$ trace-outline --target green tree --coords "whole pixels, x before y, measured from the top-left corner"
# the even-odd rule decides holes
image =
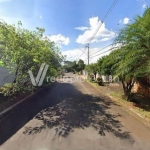
[[[77,70],[77,66],[78,68],[76,61],[73,61],[72,66],[71,66],[74,72],[78,71]]]
[[[98,72],[98,67],[97,63],[93,63],[93,64],[86,65],[85,68],[85,69],[88,73],[89,74],[93,74],[96,81],[96,76]]]
[[[36,28],[38,29],[34,31],[30,31],[28,30],[23,28],[21,22],[18,23],[18,28],[14,25],[8,25],[8,24],[4,22],[0,22],[0,46],[3,48],[0,48],[0,53],[2,54],[0,60],[0,65],[3,66],[9,70],[9,72],[15,75],[15,79],[13,84],[12,85],[12,93],[22,91],[27,87],[25,86],[24,85],[25,81],[30,78],[29,77],[28,70],[32,70],[32,72],[36,74],[40,67],[42,63],[45,63],[51,66],[49,67],[57,70],[57,67],[61,65],[60,64],[62,60],[61,54],[55,47],[55,43],[50,41],[47,37],[43,39],[44,29],[40,28]]]
[[[100,74],[101,76],[104,75],[111,75],[112,73],[112,67],[110,63],[107,63],[110,61],[109,56],[103,56],[101,59],[100,57],[98,61],[97,62],[99,76]]]
[[[71,61],[64,61],[63,69],[64,69],[69,72],[73,71],[72,64],[73,66],[73,62]]]
[[[102,63],[102,65],[107,66],[109,66],[109,70],[111,71],[111,75],[115,77],[116,76],[117,78],[118,76],[121,81],[123,86],[124,92],[124,96],[126,99],[130,99],[131,95],[131,90],[135,82],[135,78],[133,74],[135,72],[128,72],[126,69],[128,68],[124,68],[124,66],[126,62],[126,57],[130,51],[130,48],[127,46],[123,46],[125,47],[122,47],[116,50],[111,53],[106,57],[105,58]],[[133,70],[135,66],[133,64],[132,66],[132,70]]]
[[[79,60],[77,66],[77,71],[80,72],[83,70],[84,70],[85,66],[84,61],[80,59]]]
[[[118,66],[116,73],[122,77],[123,85],[124,89],[126,89],[125,92],[125,96],[130,100],[131,90],[135,81],[136,79],[137,81],[139,77],[143,77],[147,75],[150,75],[150,18],[150,8],[149,8],[147,9],[146,9],[143,15],[144,16],[137,16],[132,23],[128,25],[123,29],[120,31],[119,35],[116,40],[117,43],[122,43],[122,51],[128,52],[125,55],[124,59],[121,60]]]
[[[150,74],[150,18],[150,8],[147,8],[144,13],[143,16],[138,16],[134,19],[133,23],[128,25],[123,29],[120,31],[119,35],[116,40],[116,41],[125,45],[129,45],[129,47],[130,51],[126,57],[126,62],[125,60],[124,67],[128,69],[125,71],[132,72],[130,71],[134,72],[134,76],[139,77],[145,76]],[[133,65],[135,66],[135,69],[133,70],[132,64]]]

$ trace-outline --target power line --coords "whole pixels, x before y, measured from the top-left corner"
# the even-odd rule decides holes
[[[92,41],[99,30],[108,16],[109,14],[115,6],[117,4],[118,0],[114,0],[113,4],[112,4],[107,12],[99,25],[92,37],[90,38],[89,43]]]
[[[108,45],[94,53],[91,55],[94,55],[99,52],[112,45],[114,44],[110,44]]]
[[[81,57],[85,52],[83,51],[86,49],[84,49],[81,54],[78,58],[77,60],[78,62]]]
[[[116,47],[114,47],[110,49],[101,53],[91,57],[92,58],[100,55],[110,51],[114,49],[114,48],[118,48]]]
[[[113,10],[114,7],[115,7],[115,5],[117,4],[118,0],[114,0],[114,1],[106,13],[95,32],[94,32],[93,36],[90,39],[88,44],[88,51],[89,51],[89,43],[92,41],[98,32],[102,25],[102,26],[105,20],[105,21],[109,14],[110,14],[110,12]],[[89,59],[88,59],[88,64],[89,64]],[[89,53],[88,54],[89,55]],[[88,57],[89,58],[89,56]],[[107,46],[108,47],[108,46]],[[106,48],[106,47],[105,47]],[[97,52],[96,53],[97,53]],[[92,54],[93,55],[93,54]],[[94,57],[94,56],[93,56]]]
[[[86,54],[87,53],[83,50],[79,49],[80,50],[84,53]]]
[[[96,52],[91,55],[93,56],[91,57],[95,57],[93,55],[94,55],[99,52],[105,49],[110,46],[111,46],[115,45],[113,44],[114,43],[110,44]],[[121,43],[116,43],[115,46],[117,47],[113,47],[110,49],[118,48],[116,45]],[[102,53],[103,53],[103,52],[102,51]],[[101,53],[100,52],[100,54],[101,54]]]
[[[96,55],[91,57],[92,58],[100,55],[103,54],[112,50],[112,48],[106,51]]]
[[[117,4],[118,0],[114,0],[114,1],[106,13],[104,17],[96,30],[93,35],[90,39],[88,45],[87,44],[88,50],[88,56],[89,54],[89,44],[94,38],[97,33],[106,19],[112,10],[115,6]],[[84,52],[83,52],[78,59],[79,60],[81,56],[82,56]],[[89,55],[88,57],[88,65],[89,63]],[[92,55],[93,55],[93,54],[92,53]]]

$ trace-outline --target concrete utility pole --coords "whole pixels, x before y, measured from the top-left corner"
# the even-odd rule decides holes
[[[86,47],[88,48],[88,55],[87,53],[88,57],[88,66],[89,64],[89,45],[88,43]]]

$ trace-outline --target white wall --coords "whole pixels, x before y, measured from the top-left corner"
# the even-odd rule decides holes
[[[113,76],[109,75],[110,76],[106,75],[105,76],[103,75],[102,74],[102,78],[104,82],[110,82],[119,83],[120,81],[119,82],[119,77],[114,78]]]

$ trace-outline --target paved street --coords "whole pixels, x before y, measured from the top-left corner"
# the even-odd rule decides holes
[[[144,125],[139,121],[131,116],[116,104],[98,92],[95,87],[86,82],[77,82],[77,76],[71,73],[67,73],[65,80],[60,79],[52,88],[48,90],[41,96],[34,100],[34,102],[30,101],[23,104],[16,108],[12,113],[7,116],[10,120],[17,115],[18,115],[15,121],[18,128],[14,129],[14,133],[12,132],[12,136],[8,135],[8,139],[0,146],[0,150],[150,150],[150,130]],[[76,79],[76,82],[71,83],[71,81]]]

